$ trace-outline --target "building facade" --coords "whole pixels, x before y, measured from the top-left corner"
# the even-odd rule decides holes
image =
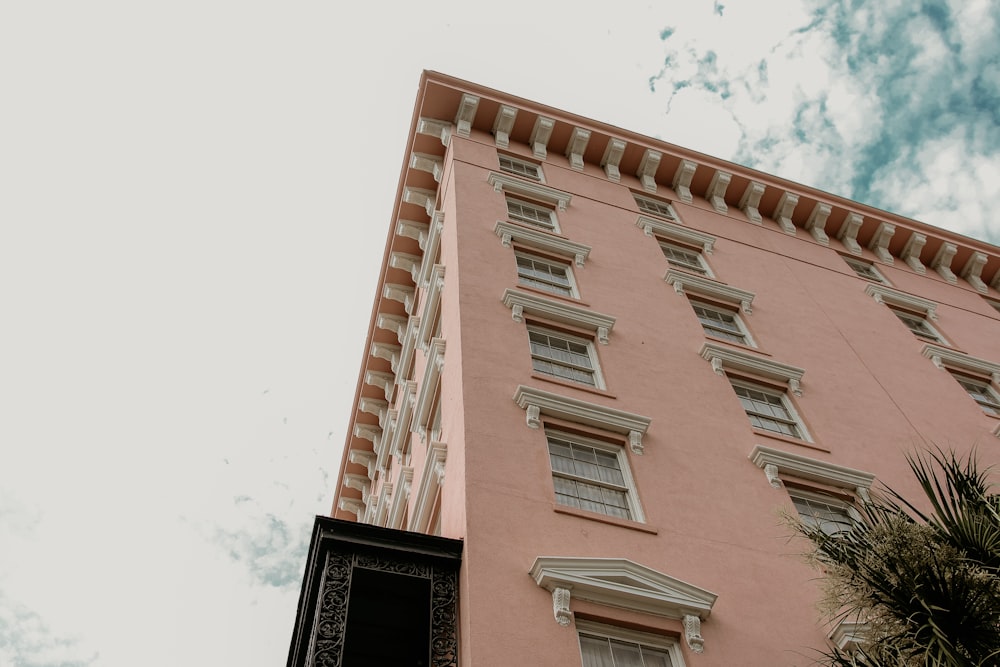
[[[333,519],[461,541],[453,652],[437,652],[423,664],[664,667],[809,665],[829,642],[847,646],[858,627],[824,625],[817,610],[818,574],[800,556],[808,547],[793,534],[789,521],[814,521],[831,531],[849,528],[852,509],[880,482],[917,497],[903,454],[935,444],[967,453],[976,447],[983,464],[1000,463],[1000,248],[692,151],[436,73],[426,72],[421,79],[333,509]],[[300,610],[296,643],[315,642],[315,621]],[[310,585],[321,600],[325,585],[318,575]]]

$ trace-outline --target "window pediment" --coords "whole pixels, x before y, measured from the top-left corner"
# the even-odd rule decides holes
[[[640,215],[636,223],[638,227],[642,228],[647,236],[659,236],[666,239],[699,247],[707,254],[712,254],[715,240],[713,236],[666,221]]]
[[[495,191],[529,198],[555,206],[561,211],[565,211],[571,200],[571,194],[538,183],[528,182],[513,176],[495,172],[490,172],[488,179],[489,184],[493,186]]]
[[[616,321],[614,317],[596,312],[589,309],[526,292],[509,288],[503,293],[502,302],[512,310],[512,318],[518,322],[523,321],[525,314],[532,315],[594,331],[600,344],[607,344],[609,334]]]
[[[651,422],[650,418],[584,401],[555,394],[523,385],[519,385],[513,397],[518,406],[526,410],[527,425],[535,430],[541,427],[541,415],[547,415],[617,433],[628,435],[630,447],[635,454],[643,454],[642,438],[646,433]]]
[[[704,641],[700,633],[700,622],[708,618],[718,596],[711,592],[630,560],[620,558],[537,557],[529,571],[536,584],[552,593],[554,617],[561,625],[568,626],[572,617],[569,607],[570,597],[655,615],[682,620],[688,645],[694,652],[702,653]]]
[[[863,497],[874,482],[875,476],[866,472],[761,445],[756,445],[749,457],[754,464],[765,471],[770,485],[778,489],[782,486],[780,475],[785,474],[835,487],[846,488],[853,490]]]
[[[929,319],[937,320],[936,310],[937,304],[933,301],[905,293],[887,286],[878,284],[869,284],[864,291],[877,302],[905,308],[926,314]]]
[[[939,368],[943,369],[947,367],[967,371],[985,376],[990,377],[993,383],[1000,386],[1000,364],[972,356],[947,348],[932,344],[926,344],[922,351],[922,355],[928,358]]]
[[[583,266],[591,250],[590,246],[559,237],[505,221],[497,221],[494,231],[501,240],[503,246],[510,248],[513,242],[532,248],[571,258],[577,266]]]
[[[800,383],[805,371],[800,368],[761,357],[711,342],[705,342],[700,351],[700,355],[711,363],[713,369],[717,374],[722,375],[728,370],[740,371],[781,382],[787,385],[792,392],[797,395],[802,395]]]
[[[677,294],[694,294],[729,303],[738,304],[742,311],[748,314],[752,312],[752,304],[755,294],[751,292],[726,285],[713,280],[673,269],[669,269],[664,276],[664,280],[673,286]]]

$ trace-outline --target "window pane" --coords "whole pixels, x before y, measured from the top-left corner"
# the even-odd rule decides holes
[[[853,523],[846,505],[824,502],[817,499],[792,495],[792,500],[802,521],[810,526],[819,528],[825,533],[830,535],[851,530]]]
[[[614,663],[612,659],[610,646],[607,640],[583,635],[580,635],[580,642],[583,659],[583,667],[615,667]]]
[[[700,253],[671,244],[662,241],[660,245],[662,252],[670,265],[692,271],[703,275],[707,274]]]
[[[606,450],[549,436],[548,443],[557,502],[562,504],[612,516],[632,519],[627,489],[617,454]]]
[[[802,438],[801,433],[797,423],[785,405],[781,396],[742,386],[733,385],[734,390],[754,427],[797,438]]]
[[[542,373],[578,382],[596,387],[596,373],[588,345],[556,336],[543,331],[529,330],[529,342],[534,370]]]
[[[641,652],[638,644],[615,641],[611,641],[612,654],[615,662],[615,667],[643,667],[642,662]]]
[[[553,293],[565,296],[573,296],[568,266],[524,255],[518,253],[517,257],[518,277],[520,283],[534,287]]]

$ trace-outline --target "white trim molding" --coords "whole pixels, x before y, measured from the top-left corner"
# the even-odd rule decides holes
[[[414,279],[414,283],[419,287],[427,287],[432,273],[438,259],[441,235],[444,225],[444,213],[440,211],[435,211],[425,233],[418,241],[424,253],[420,267]]]
[[[414,504],[414,509],[408,530],[427,533],[430,528],[429,524],[436,498],[445,476],[445,466],[447,458],[447,446],[440,442],[431,442],[428,448]]]
[[[445,340],[441,338],[433,338],[428,346],[426,357],[426,366],[416,398],[413,420],[411,430],[419,435],[422,441],[425,439],[429,421],[431,417],[431,409],[440,384],[440,378],[444,366],[446,345]]]
[[[443,290],[445,285],[445,266],[437,263],[429,274],[428,283],[425,289],[424,304],[421,316],[418,320],[420,326],[416,340],[421,349],[425,349],[433,334],[433,330],[438,318]]]
[[[873,297],[876,302],[892,305],[913,310],[924,313],[928,319],[937,320],[936,310],[937,304],[933,301],[905,293],[885,285],[877,284],[869,284],[865,290],[866,294]]]
[[[979,358],[944,347],[928,343],[922,350],[922,355],[930,359],[939,368],[943,370],[950,368],[967,371],[984,376],[989,377],[995,385],[1000,386],[1000,363],[993,362]]]
[[[708,234],[681,226],[681,225],[649,217],[641,214],[637,220],[636,225],[642,229],[647,236],[659,236],[665,239],[679,242],[699,247],[707,254],[712,254],[716,238]]]
[[[664,274],[664,280],[673,286],[677,294],[682,295],[690,293],[738,305],[743,312],[748,314],[752,312],[752,304],[755,294],[751,292],[729,286],[707,278],[676,270],[671,268]]]
[[[628,435],[630,449],[636,454],[642,455],[644,448],[642,440],[649,427],[651,418],[573,398],[563,396],[523,385],[519,385],[512,398],[519,407],[526,410],[526,422],[531,429],[541,428],[541,414],[590,426],[611,432]]]
[[[800,368],[761,357],[736,349],[712,342],[706,340],[700,351],[700,356],[711,363],[713,370],[720,375],[724,375],[727,370],[749,373],[758,376],[778,381],[787,385],[790,390],[797,396],[802,396],[801,381],[805,371]]]
[[[504,247],[512,247],[512,243],[518,243],[527,247],[571,258],[577,266],[583,267],[591,251],[590,246],[572,241],[544,232],[506,221],[497,221],[494,230]]]
[[[537,183],[529,182],[516,177],[496,172],[489,172],[488,183],[493,186],[495,191],[536,200],[555,206],[561,211],[565,211],[571,200],[571,194]]]
[[[700,632],[701,621],[708,619],[717,598],[716,594],[625,558],[546,557],[538,556],[528,572],[538,586],[553,593],[553,614],[560,625],[568,626],[572,617],[570,606],[571,597],[596,603],[679,620],[684,624],[687,646],[699,654],[705,644]]]
[[[749,457],[753,464],[764,470],[772,487],[781,489],[782,483],[779,475],[788,475],[836,487],[851,489],[860,497],[866,498],[875,478],[874,474],[800,455],[757,444],[751,452]]]
[[[502,297],[503,304],[511,309],[513,321],[522,322],[525,315],[532,315],[594,331],[600,344],[607,344],[609,335],[616,321],[614,317],[596,312],[582,307],[507,287]]]
[[[398,400],[398,410],[397,417],[385,434],[385,438],[389,440],[386,450],[389,454],[396,454],[402,456],[408,451],[411,435],[411,423],[416,394],[416,382],[411,380],[402,383],[402,390]]]
[[[870,637],[871,627],[868,623],[843,620],[835,626],[828,636],[832,643],[840,650],[851,652],[857,649],[859,645],[867,641]]]
[[[402,466],[395,486],[396,490],[392,497],[387,519],[386,527],[396,529],[403,529],[402,524],[409,498],[412,484],[413,472],[412,467]]]

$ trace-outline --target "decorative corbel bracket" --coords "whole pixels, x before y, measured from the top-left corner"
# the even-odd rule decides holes
[[[683,624],[685,632],[685,639],[688,646],[695,653],[703,653],[704,649],[704,640],[700,631],[701,625],[701,621],[698,616],[691,614],[686,614],[683,618]]]
[[[542,160],[546,159],[547,155],[547,145],[550,139],[555,123],[553,119],[541,116],[537,116],[529,141],[535,158]]]
[[[895,225],[887,222],[881,222],[878,227],[869,245],[869,249],[883,262],[891,265],[894,263],[894,259],[888,249],[889,244],[896,230]]]
[[[432,136],[437,136],[445,147],[449,145],[453,128],[451,123],[429,118],[419,118],[417,128],[417,133]]]
[[[518,111],[516,107],[501,104],[493,125],[493,131],[495,143],[498,147],[505,148],[509,147],[509,135],[513,127]]]
[[[620,173],[619,166],[627,144],[624,140],[613,138],[609,138],[608,143],[601,161],[601,165],[604,169],[608,179],[614,182],[620,182]]]
[[[757,182],[751,181],[747,186],[739,202],[739,208],[747,217],[752,222],[756,224],[762,224],[762,217],[758,209],[761,198],[764,193],[766,188],[764,184]]]
[[[920,275],[926,274],[926,268],[920,259],[922,251],[927,241],[926,236],[917,232],[913,232],[905,244],[901,253],[901,257],[910,268]]]
[[[957,252],[957,246],[949,242],[943,242],[931,263],[931,267],[937,271],[937,273],[949,283],[953,284],[957,284],[957,277],[951,269],[951,264],[954,257]]]
[[[591,136],[590,131],[578,127],[574,127],[566,149],[566,156],[570,162],[570,166],[573,170],[582,171],[584,167],[584,155]]]
[[[988,293],[988,287],[981,277],[982,271],[988,260],[988,256],[984,253],[978,251],[974,251],[965,265],[961,272],[961,276],[980,293]]]
[[[472,95],[467,93],[462,95],[458,110],[455,118],[456,132],[459,136],[468,138],[471,133],[472,124],[474,120],[480,99],[478,96]]]
[[[830,205],[817,201],[805,224],[805,229],[810,232],[815,241],[825,246],[829,246],[829,238],[825,231],[825,226],[832,209]]]
[[[645,191],[655,193],[657,189],[655,175],[662,157],[662,153],[648,148],[644,153],[639,165],[636,175],[639,179]]]
[[[697,167],[696,163],[690,160],[682,159],[678,166],[672,181],[672,186],[681,201],[688,203],[693,202],[693,196],[690,189],[691,183]]]
[[[724,214],[728,213],[728,207],[725,201],[725,197],[726,191],[731,181],[732,175],[722,171],[716,170],[706,192],[706,198],[713,207],[718,213]]]
[[[570,626],[573,618],[573,614],[570,608],[571,593],[569,588],[560,587],[556,587],[552,589],[553,611],[555,619],[560,626],[565,627]]]
[[[850,253],[857,255],[862,255],[862,249],[857,241],[857,235],[865,218],[859,214],[849,212],[837,234],[837,238],[843,243]]]
[[[799,200],[799,196],[789,192],[783,192],[775,209],[772,217],[778,224],[784,233],[791,235],[795,235],[796,229],[791,217]]]

